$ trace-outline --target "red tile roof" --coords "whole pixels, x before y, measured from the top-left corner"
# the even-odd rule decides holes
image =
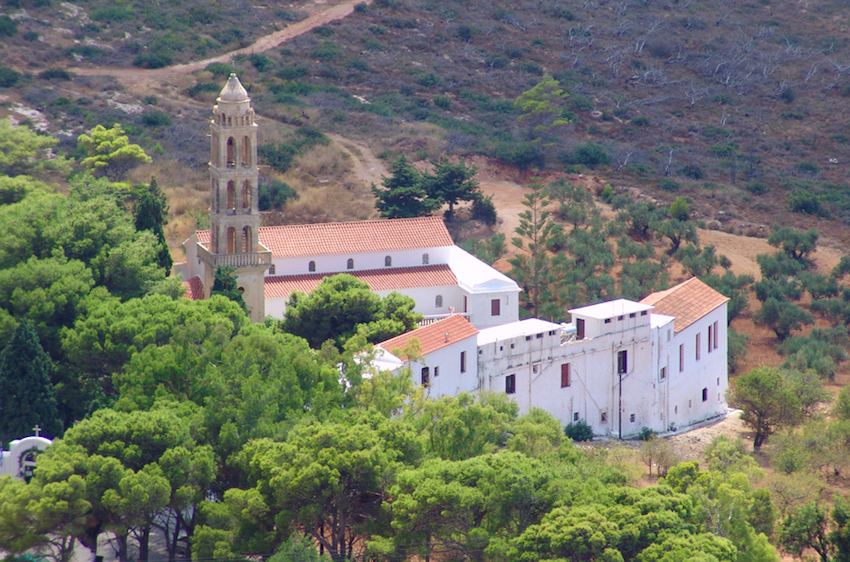
[[[378,344],[381,348],[392,353],[392,349],[402,349],[406,347],[409,339],[416,337],[419,341],[422,355],[430,353],[478,334],[478,330],[463,316],[459,314],[455,314],[429,325],[395,337]],[[406,362],[407,357],[399,357]]]
[[[694,277],[669,289],[653,293],[641,300],[641,303],[654,306],[653,313],[661,314],[675,317],[674,333],[679,333],[690,325],[729,300],[730,299],[703,283],[698,278]]]
[[[259,242],[269,249],[274,257],[293,257],[332,254],[351,254],[364,252],[401,250],[428,247],[452,246],[453,242],[442,219],[438,217],[419,217],[404,219],[323,223],[300,225],[291,225],[259,228],[258,234]],[[207,246],[210,241],[210,230],[197,231],[199,243]]]
[[[188,280],[183,282],[182,284],[186,289],[185,298],[189,298],[191,300],[202,300],[204,297],[204,289],[202,280],[197,275]]]
[[[345,271],[337,273],[348,273],[367,283],[372,291],[387,291],[418,287],[441,286],[452,286],[457,285],[457,280],[454,274],[446,263],[426,266],[404,267],[354,271]],[[279,298],[287,298],[292,292],[297,290],[305,293],[309,293],[316,288],[321,280],[336,273],[315,273],[286,276],[269,276],[265,278],[264,294],[266,299]]]

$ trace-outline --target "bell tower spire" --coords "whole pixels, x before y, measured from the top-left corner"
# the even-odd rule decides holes
[[[262,322],[264,318],[264,273],[271,263],[271,252],[259,243],[258,232],[260,225],[258,198],[257,127],[249,95],[233,72],[217,99],[210,125],[211,149],[210,174],[210,237],[209,254],[200,253],[199,257],[207,264],[204,285],[208,298],[217,267],[235,267],[239,287],[254,322]]]

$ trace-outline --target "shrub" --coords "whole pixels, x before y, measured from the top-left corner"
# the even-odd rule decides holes
[[[666,191],[673,192],[680,190],[681,184],[677,181],[671,178],[660,178],[656,183],[658,188]]]
[[[92,20],[109,23],[126,21],[133,18],[134,14],[131,6],[108,5],[110,6],[107,6],[91,9],[90,16]]]
[[[463,41],[468,42],[472,39],[473,33],[473,28],[467,25],[460,25],[458,28],[456,33],[458,38]]]
[[[493,196],[484,196],[480,194],[473,200],[472,211],[472,219],[480,220],[491,226],[495,225],[498,219],[496,209],[492,201]]]
[[[813,175],[819,173],[819,167],[813,164],[805,162],[801,162],[796,165],[796,168],[800,171],[804,173],[811,174]]]
[[[342,53],[338,46],[334,43],[330,41],[323,41],[313,49],[309,53],[311,57],[327,61],[331,61],[337,59]]]
[[[604,148],[594,143],[588,143],[576,146],[570,157],[570,163],[575,164],[581,164],[592,169],[600,165],[609,165],[611,160]]]
[[[701,167],[697,165],[693,164],[689,164],[680,169],[680,174],[686,177],[696,180],[702,179],[704,177],[704,173]]]
[[[21,74],[14,70],[8,67],[0,66],[0,87],[7,88],[15,86],[21,78]]]
[[[583,420],[571,423],[564,427],[564,431],[565,435],[573,440],[578,442],[591,441],[593,437],[593,431],[590,425]]]
[[[354,11],[358,13],[364,13],[368,12],[368,7],[366,3],[364,2],[360,2],[354,6]]]
[[[8,16],[2,16],[0,19],[0,37],[10,37],[16,34],[17,30],[17,23]]]
[[[53,69],[48,69],[41,72],[37,75],[39,79],[48,80],[54,79],[61,80],[71,80],[72,76],[73,75],[66,70],[57,68],[51,68]]]
[[[613,189],[610,184],[606,184],[606,186],[602,190],[600,194],[600,199],[607,204],[611,204],[613,197]]]
[[[298,199],[298,193],[286,183],[276,180],[271,180],[270,184],[261,181],[258,187],[259,195],[259,199],[258,203],[260,211],[267,211],[282,208],[289,199]]]
[[[333,36],[335,32],[333,28],[328,25],[322,25],[314,28],[313,32],[318,35],[322,37],[328,37]]]
[[[296,66],[294,67],[285,67],[279,70],[276,74],[277,77],[286,80],[294,80],[308,75],[309,71],[306,67],[302,66]]]
[[[788,206],[790,211],[819,216],[826,216],[827,210],[823,209],[819,200],[816,195],[804,190],[795,190],[789,198]]]
[[[689,218],[690,208],[686,199],[678,196],[671,204],[668,211],[671,218],[681,221],[687,221]]]
[[[538,76],[543,76],[544,72],[543,68],[536,64],[531,62],[523,62],[516,66],[517,70],[529,73]]]
[[[651,429],[645,426],[643,426],[640,431],[638,435],[638,439],[642,441],[649,441],[655,438],[655,432]]]
[[[218,92],[221,88],[216,84],[207,82],[203,82],[191,87],[187,90],[188,95],[194,97],[200,94],[210,92]]]
[[[248,58],[252,65],[260,72],[264,72],[271,69],[275,67],[275,61],[269,57],[261,54],[251,54]]]
[[[213,34],[214,39],[223,44],[228,44],[236,42],[241,42],[244,38],[244,33],[240,28],[228,28],[230,29],[221,30]]]
[[[644,116],[638,116],[631,119],[630,122],[633,125],[640,127],[646,126],[650,124],[650,120]]]
[[[34,31],[27,31],[22,34],[22,38],[26,41],[31,42],[38,41],[39,37],[38,33]]]
[[[172,124],[172,119],[166,114],[160,111],[147,111],[142,117],[142,123],[148,127],[157,127],[168,126]]]
[[[205,68],[205,70],[211,72],[214,76],[219,77],[227,77],[233,70],[232,65],[220,62],[215,62],[208,64]]]
[[[767,192],[769,189],[767,185],[761,182],[756,181],[752,181],[745,184],[744,188],[749,192],[756,195],[761,195]]]
[[[781,92],[778,97],[783,101],[788,104],[793,103],[796,97],[796,95],[793,89],[789,87],[785,87]]]
[[[503,142],[496,146],[493,152],[493,156],[519,168],[543,168],[544,163],[544,159],[543,155],[540,151],[539,145],[528,142]]]
[[[169,66],[172,64],[173,60],[170,55],[163,53],[147,53],[140,55],[133,60],[133,65],[138,67],[152,69],[161,68]]]
[[[442,86],[443,82],[443,78],[434,73],[427,72],[421,72],[416,74],[416,81],[421,85],[427,87],[437,87]]]
[[[441,108],[446,110],[450,109],[452,102],[450,97],[446,95],[436,95],[433,99],[434,105]]]

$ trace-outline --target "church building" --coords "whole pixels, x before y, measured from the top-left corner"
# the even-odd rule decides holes
[[[324,277],[340,273],[348,273],[366,282],[374,293],[384,296],[393,291],[409,296],[416,302],[415,311],[425,315],[425,324],[456,313],[466,317],[477,329],[516,321],[519,317],[519,286],[511,279],[455,245],[441,217],[428,217],[262,227],[258,204],[257,126],[248,94],[235,75],[231,74],[214,107],[210,125],[211,147],[210,176],[210,229],[198,231],[184,242],[187,262],[175,265],[175,272],[183,275],[191,299],[209,298],[217,267],[233,267],[253,322],[262,322],[267,315],[282,319],[290,293],[297,291],[310,293]]]

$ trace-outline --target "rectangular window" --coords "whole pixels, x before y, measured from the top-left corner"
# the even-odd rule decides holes
[[[460,372],[465,374],[466,370],[466,353],[467,352],[463,351],[460,354]]]
[[[715,350],[718,348],[718,336],[719,326],[717,321],[715,321],[714,324],[713,338],[713,342],[711,344]]]
[[[467,297],[468,296],[464,295],[463,304],[463,312],[466,313],[468,312],[468,302]]]
[[[702,391],[702,401],[705,402],[708,400],[708,395],[707,388],[703,388]]]
[[[713,333],[714,326],[710,324],[708,328],[707,349],[709,353],[712,351]]]
[[[435,366],[434,371],[434,376],[435,378],[439,376],[439,366]]]
[[[631,415],[630,413],[629,420],[632,424],[633,423],[635,422],[636,416],[633,412]]]
[[[500,299],[495,299],[491,300],[491,316],[499,316],[500,314]]]
[[[607,412],[603,411],[600,415],[600,422],[603,423],[607,423]]]
[[[516,391],[516,377],[515,373],[510,375],[506,376],[505,383],[505,390],[507,394],[514,394]]]
[[[576,325],[577,339],[581,340],[585,338],[585,319],[576,319]]]
[[[561,388],[569,387],[571,383],[570,378],[570,363],[566,363],[561,365]]]
[[[579,414],[578,412],[574,412],[573,417],[573,421],[578,421],[579,419]]]
[[[421,370],[421,385],[427,388],[430,384],[430,380],[429,367],[423,367]]]
[[[636,313],[630,313],[629,316],[630,319],[636,317]]]
[[[273,275],[272,276],[276,274],[276,268],[274,264],[272,264],[269,269],[269,275]]]
[[[680,344],[679,349],[679,372],[683,372],[684,370],[684,363],[685,355],[684,344]]]
[[[663,381],[664,380],[666,379],[666,367],[662,367],[659,374],[659,380]]]
[[[700,360],[701,352],[701,333],[697,333],[695,337],[695,358],[696,360]]]
[[[628,369],[627,356],[627,351],[624,350],[617,353],[617,370],[618,374],[622,374],[627,373]]]

